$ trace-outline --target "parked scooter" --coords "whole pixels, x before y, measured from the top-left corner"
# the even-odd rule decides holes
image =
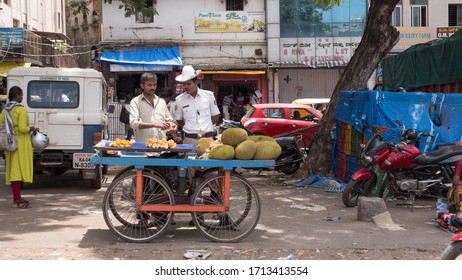
[[[452,243],[448,245],[442,254],[440,258],[440,259],[445,260],[452,260],[461,259],[462,257],[462,232],[459,232],[451,238]]]
[[[281,146],[282,150],[281,154],[279,156],[275,161],[275,165],[274,170],[282,172],[285,174],[290,175],[296,173],[305,159],[306,154],[301,148],[301,143],[303,143],[303,140],[301,136],[286,136],[284,137],[274,137],[277,143]],[[244,127],[241,123],[237,121],[227,120],[223,120],[223,122],[220,126],[219,132],[220,134],[225,130],[229,128],[233,128],[237,127],[246,130],[249,135],[252,135],[253,133]]]
[[[447,190],[452,186],[452,176],[454,172],[454,168],[457,161],[462,158],[462,147],[457,145],[444,145],[434,151],[422,154],[415,145],[422,136],[434,136],[426,132],[418,133],[411,133],[403,128],[403,136],[400,143],[384,142],[380,134],[375,133],[364,147],[361,156],[361,160],[364,167],[353,174],[342,196],[343,203],[348,207],[356,206],[358,197],[363,196],[370,196],[376,185],[377,181],[377,171],[381,170],[386,172],[383,181],[382,186],[379,192],[379,197],[386,197],[389,190],[396,195],[410,196],[410,204],[413,205],[415,197],[424,195],[436,197],[445,197]]]

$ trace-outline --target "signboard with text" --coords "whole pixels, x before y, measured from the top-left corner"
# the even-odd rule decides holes
[[[400,33],[399,38],[399,42],[394,46],[393,50],[405,50],[410,47],[414,45],[428,42],[432,40],[436,39],[435,33],[435,29],[431,27],[396,27]]]
[[[266,30],[265,15],[264,11],[219,11],[211,12],[199,11],[195,13],[194,21],[195,27],[195,32],[220,32],[224,33],[229,32],[263,32]]]
[[[317,66],[340,65],[348,63],[353,55],[361,40],[361,37],[324,37],[320,38],[280,38],[281,62],[285,62],[290,63],[294,62],[303,63],[309,66]]]
[[[2,49],[19,48],[23,48],[24,46],[24,29],[22,28],[0,28],[0,46]]]
[[[438,27],[436,28],[437,38],[448,38],[461,29],[462,27],[453,26],[451,27]]]

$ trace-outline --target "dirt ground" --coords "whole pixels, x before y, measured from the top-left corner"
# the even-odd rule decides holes
[[[291,256],[299,260],[436,260],[448,244],[452,234],[441,229],[433,222],[435,201],[428,199],[417,199],[413,213],[408,207],[399,206],[394,202],[386,203],[394,222],[404,226],[404,231],[391,231],[380,228],[372,222],[357,221],[357,208],[344,208],[340,193],[327,192],[323,189],[310,187],[300,188],[290,187],[286,184],[291,178],[276,172],[263,172],[244,170],[243,174],[257,189],[262,202],[262,215],[256,228],[248,237],[236,243],[218,243],[207,240],[195,228],[188,225],[189,214],[175,216],[175,223],[159,238],[149,243],[129,243],[119,239],[110,232],[103,219],[101,204],[105,191],[117,169],[111,169],[105,186],[99,190],[93,190],[88,187],[89,183],[75,178],[77,174],[66,173],[57,178],[46,175],[37,177],[34,184],[25,187],[22,194],[34,204],[32,209],[14,209],[10,208],[11,190],[6,187],[0,188],[0,260],[188,260],[187,252],[195,252],[209,260],[275,260]],[[320,212],[291,207],[295,205],[324,207]],[[325,217],[338,217],[338,221],[328,221]],[[0,181],[4,181],[3,174],[0,174]]]

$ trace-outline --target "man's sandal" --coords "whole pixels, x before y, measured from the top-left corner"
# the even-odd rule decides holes
[[[12,206],[12,208],[31,208],[30,202],[26,200],[21,198],[20,200],[14,202]]]

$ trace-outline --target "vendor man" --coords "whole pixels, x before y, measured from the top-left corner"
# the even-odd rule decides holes
[[[144,142],[149,138],[160,140],[166,137],[167,132],[171,134],[175,142],[180,142],[182,138],[176,137],[176,126],[164,100],[156,95],[157,83],[157,76],[153,73],[143,73],[140,79],[140,86],[143,91],[141,94],[133,98],[130,102],[130,125],[134,130],[135,140],[138,142]]]

